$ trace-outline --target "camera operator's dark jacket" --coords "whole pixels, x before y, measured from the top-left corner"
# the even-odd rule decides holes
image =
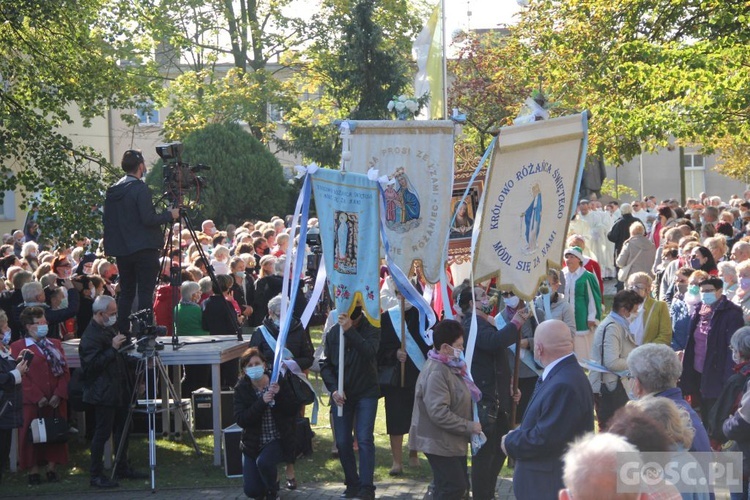
[[[161,249],[164,243],[164,236],[160,226],[172,220],[170,212],[157,213],[153,205],[151,190],[146,184],[135,177],[129,175],[122,178],[115,184],[107,189],[104,207],[103,221],[104,225],[104,247],[106,255],[118,257],[129,255],[144,249]]]
[[[301,370],[306,370],[311,367],[314,360],[314,352],[309,335],[302,326],[301,322],[293,318],[288,333],[285,347],[290,351]],[[250,342],[250,347],[258,347],[261,351],[269,365],[273,363],[274,357],[274,352],[266,341],[259,326],[253,333]],[[273,338],[278,340],[279,328],[268,317],[262,322]]]
[[[344,332],[345,342],[345,351],[344,360],[345,364],[344,389],[345,396],[348,402],[356,401],[365,398],[376,398],[380,395],[377,370],[377,355],[380,342],[380,329],[370,324],[364,316],[360,324]],[[336,323],[326,335],[324,357],[321,361],[321,375],[328,390],[332,393],[338,389],[339,349],[340,325]]]
[[[238,425],[242,428],[241,449],[246,456],[257,457],[260,452],[260,443],[262,428],[262,417],[268,406],[256,393],[251,381],[247,376],[242,375],[236,385],[234,393],[234,418]],[[271,410],[280,438],[285,463],[295,463],[295,422],[299,407],[293,395],[292,390],[282,377],[279,381],[280,389],[274,399],[275,403]]]
[[[83,385],[83,401],[91,405],[102,406],[122,407],[127,406],[130,398],[131,388],[125,355],[117,351],[112,345],[112,340],[117,333],[115,327],[103,327],[93,319],[84,332],[79,345],[79,353],[81,365]]]

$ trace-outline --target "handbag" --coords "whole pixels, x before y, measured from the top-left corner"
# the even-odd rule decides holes
[[[400,386],[400,371],[397,372],[397,367],[400,367],[400,364],[396,365],[378,365],[378,384],[381,386]]]
[[[65,443],[68,439],[68,424],[67,420],[59,415],[57,409],[54,409],[52,417],[39,417],[31,421],[29,436],[34,444],[46,444]]]
[[[637,259],[644,249],[640,249],[636,254],[634,258],[624,267],[620,268],[617,273],[617,280],[621,282],[625,283],[630,274],[630,270],[633,264]]]
[[[307,380],[303,380],[298,376],[294,374],[291,370],[288,370],[285,376],[287,382],[297,403],[299,406],[312,404],[315,400],[315,393]]]
[[[626,404],[630,400],[620,378],[618,375],[615,388],[611,390],[607,388],[606,384],[602,380],[600,388],[600,396],[597,411],[600,422],[604,425],[614,413]],[[601,353],[600,363],[604,366],[604,341],[607,329],[606,326],[602,336]]]

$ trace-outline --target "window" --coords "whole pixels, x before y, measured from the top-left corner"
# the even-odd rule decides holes
[[[159,110],[153,109],[154,103],[150,102],[137,107],[136,112],[139,119],[139,125],[159,125]]]
[[[687,197],[691,197],[698,198],[700,193],[705,191],[705,166],[704,157],[702,154],[694,153],[685,153],[684,157],[685,161],[685,193]]]
[[[283,120],[283,111],[278,105],[269,103],[267,107],[268,121],[278,123]]]
[[[16,211],[15,193],[12,191],[5,191],[4,196],[0,204],[0,220],[15,220],[15,209]]]

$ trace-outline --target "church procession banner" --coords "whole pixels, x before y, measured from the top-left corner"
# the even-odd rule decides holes
[[[370,322],[376,326],[380,326],[379,278],[380,258],[378,249],[380,245],[380,220],[378,183],[363,174],[318,168],[311,176],[315,204],[318,216],[324,263],[332,297],[339,313],[350,313],[359,305]]]
[[[380,176],[387,176],[394,182],[384,187],[385,225],[392,259],[399,268],[408,274],[414,260],[422,261],[425,279],[430,283],[438,283],[444,262],[441,250],[448,235],[451,216],[451,200],[453,184],[453,144],[454,124],[450,121],[360,121],[352,122],[350,171],[364,174],[371,168],[376,169]]]
[[[511,290],[525,300],[533,299],[541,282],[545,279],[548,266],[560,268],[568,226],[576,199],[587,148],[587,113],[575,115],[527,124],[502,128],[492,157],[474,230],[477,234],[473,263],[474,281],[482,281],[495,276],[499,277],[498,287]]]

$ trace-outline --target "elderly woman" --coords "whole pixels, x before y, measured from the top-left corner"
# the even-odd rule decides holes
[[[472,419],[472,400],[477,403],[481,398],[481,393],[471,379],[462,357],[464,334],[461,324],[453,320],[443,320],[433,327],[433,349],[429,351],[427,360],[417,380],[412,420],[409,435],[409,447],[425,453],[432,469],[434,485],[433,496],[437,499],[458,499],[468,492],[469,484],[467,470],[466,450],[472,436],[481,432],[481,424]]]
[[[21,428],[23,423],[23,413],[22,380],[28,369],[28,362],[23,359],[23,350],[16,359],[11,355],[9,346],[11,337],[11,333],[8,327],[8,318],[4,311],[0,311],[0,484],[2,480],[2,474],[7,464],[9,456],[13,429]]]
[[[666,433],[670,440],[674,450],[679,451],[683,451],[688,450],[691,445],[695,433],[689,416],[686,411],[669,399],[661,397],[646,397],[633,402],[634,406],[641,409],[655,420]]]
[[[203,328],[202,323],[202,318],[203,312],[199,304],[201,293],[201,288],[199,284],[193,281],[184,281],[180,287],[181,299],[175,309],[176,325],[178,335],[208,335],[210,332]]]
[[[728,300],[733,300],[738,288],[738,278],[736,268],[736,264],[732,261],[724,261],[718,263],[718,277],[724,282],[724,293]]]
[[[720,234],[715,235],[715,236],[708,238],[704,241],[704,245],[711,253],[714,260],[717,264],[720,262],[725,261],[729,250],[725,236]]]
[[[689,416],[695,432],[689,451],[711,451],[709,437],[700,417],[684,398],[681,389],[676,386],[682,372],[682,365],[677,355],[670,347],[660,344],[646,344],[636,348],[628,355],[627,364],[632,380],[631,394],[637,398],[642,398],[649,395],[667,398],[686,411]]]
[[[656,249],[654,245],[645,234],[645,227],[640,222],[634,222],[629,228],[630,238],[624,242],[621,253],[617,257],[616,263],[621,272],[617,278],[626,283],[629,276],[637,272],[650,273],[652,265],[655,259]]]
[[[579,359],[587,358],[590,354],[594,330],[602,316],[601,294],[595,275],[583,268],[584,260],[580,247],[570,247],[564,251],[565,267],[563,271],[565,282],[565,300],[573,306],[575,318],[576,332],[574,339],[575,352]]]
[[[630,325],[630,330],[633,335],[637,345],[653,342],[669,345],[672,339],[672,326],[668,306],[666,302],[653,299],[650,292],[653,284],[651,277],[643,272],[631,273],[627,283],[629,290],[636,292],[644,301],[642,306],[638,308],[637,315]]]
[[[737,331],[733,336],[731,342],[733,357],[737,362],[736,373],[725,386],[726,398],[720,397],[715,407],[716,413],[716,422],[721,421],[721,427],[722,441],[731,440],[735,442],[730,451],[741,451],[743,455],[743,494],[732,494],[731,499],[748,499],[749,495],[748,481],[750,480],[750,389],[747,382],[750,371],[750,327],[745,326]],[[727,414],[727,405],[723,405],[721,413],[717,410],[724,398],[732,405]],[[738,408],[736,402],[741,396],[741,401]]]
[[[240,377],[235,387],[234,398],[234,416],[237,423],[242,429],[241,448],[243,455],[243,491],[248,497],[262,499],[276,499],[279,488],[277,477],[277,467],[281,462],[294,463],[295,421],[298,407],[289,387],[284,384],[270,383],[270,376],[266,368],[266,360],[257,348],[248,348],[240,358]]]
[[[605,429],[608,421],[615,411],[627,403],[628,397],[619,374],[627,369],[627,358],[630,352],[638,346],[630,331],[630,320],[635,315],[639,305],[643,302],[643,298],[633,291],[625,290],[616,294],[613,301],[612,311],[601,323],[596,330],[590,354],[590,359],[607,369],[607,372],[591,370],[589,374],[589,378],[595,398],[599,428]]]
[[[738,287],[732,302],[733,302],[741,307],[743,312],[743,317],[745,325],[750,325],[750,260],[746,260],[736,265],[736,270],[738,277]]]
[[[23,244],[21,252],[21,259],[23,264],[27,264],[23,266],[23,267],[32,272],[36,270],[39,264],[38,258],[38,246],[36,242],[32,241],[28,241]]]
[[[24,423],[19,435],[19,456],[21,468],[30,470],[28,481],[30,485],[41,484],[39,466],[46,463],[46,479],[50,482],[58,482],[58,477],[55,469],[57,464],[65,464],[68,460],[68,448],[66,443],[33,444],[29,435],[29,428],[32,420],[40,417],[67,416],[68,383],[70,378],[68,366],[60,341],[55,339],[47,339],[48,327],[44,311],[41,307],[26,307],[19,318],[26,337],[11,343],[11,354],[16,360],[23,350],[30,350],[34,355],[29,367],[28,375],[23,378],[23,416]]]
[[[562,321],[568,325],[574,337],[576,333],[575,316],[575,312],[572,305],[568,302],[560,291],[560,275],[558,271],[554,269],[549,269],[547,273],[547,279],[550,291],[549,311],[545,304],[545,300],[542,295],[538,296],[534,299],[534,303],[539,321],[540,322],[550,319],[557,319]]]

